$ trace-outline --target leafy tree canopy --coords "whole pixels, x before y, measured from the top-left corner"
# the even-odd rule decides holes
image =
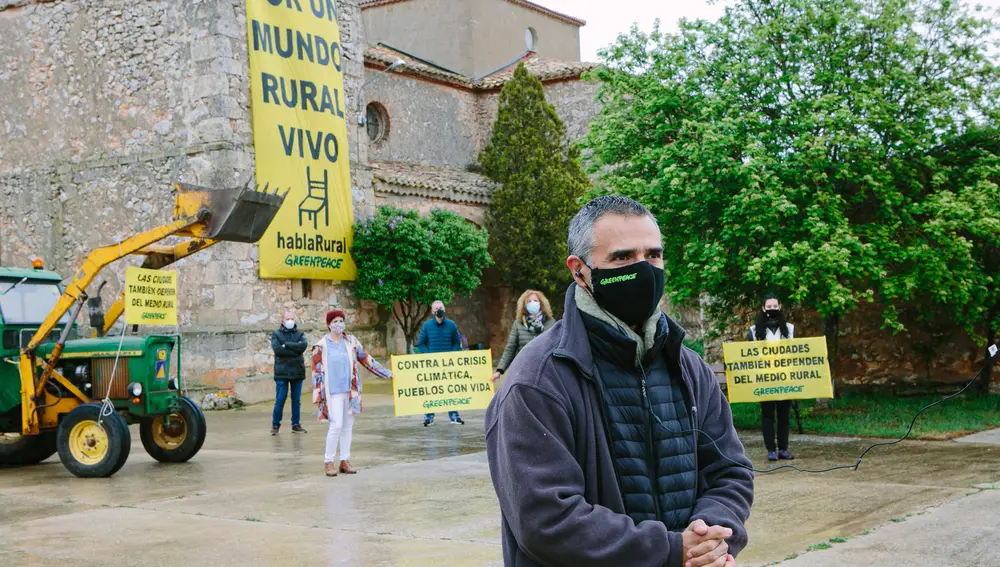
[[[487,251],[487,233],[453,212],[438,209],[423,217],[414,211],[383,205],[374,217],[361,221],[354,226],[354,240],[351,251],[358,270],[355,287],[358,298],[374,301],[392,310],[393,317],[403,330],[407,343],[407,352],[411,352],[421,324],[429,316],[431,303],[437,299],[449,303],[455,294],[469,296],[479,286],[482,271],[493,263]]]
[[[994,127],[1000,118],[1000,72],[989,56],[996,45],[996,28],[990,16],[946,0],[734,0],[717,22],[683,21],[677,34],[629,32],[603,53],[607,67],[597,71],[604,108],[588,136],[592,170],[600,175],[603,188],[637,198],[653,209],[665,231],[668,294],[680,301],[711,295],[711,312],[721,323],[743,308],[755,307],[767,291],[818,311],[835,331],[837,319],[863,302],[877,301],[884,306],[884,324],[897,331],[904,326],[898,308],[907,302],[962,315],[964,327],[984,321],[982,306],[996,303],[997,288],[982,267],[1000,231]]]

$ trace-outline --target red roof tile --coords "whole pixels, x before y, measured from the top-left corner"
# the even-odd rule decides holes
[[[516,63],[477,80],[453,72],[449,72],[413,59],[399,52],[385,46],[369,47],[365,55],[365,61],[370,64],[388,66],[401,58],[407,63],[396,72],[431,79],[471,90],[492,90],[501,88],[513,74]],[[539,57],[535,54],[529,54],[522,60],[529,71],[545,82],[579,78],[583,74],[598,67],[598,63],[564,61]]]

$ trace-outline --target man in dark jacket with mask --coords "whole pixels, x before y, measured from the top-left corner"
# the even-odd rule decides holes
[[[442,301],[437,300],[432,303],[431,310],[433,317],[423,324],[418,336],[417,347],[418,352],[422,354],[459,351],[463,350],[460,334],[456,324],[446,316],[445,306]],[[458,411],[448,411],[449,419],[453,425],[465,425]],[[435,413],[427,413],[424,417],[424,428],[434,424]]]
[[[294,310],[287,310],[283,317],[282,326],[271,334],[271,345],[275,356],[274,367],[274,377],[276,384],[276,398],[272,416],[271,436],[278,434],[283,415],[283,407],[291,389],[292,422],[292,431],[298,433],[307,433],[300,423],[300,412],[302,385],[305,377],[305,366],[303,355],[308,346],[305,336],[296,326]]]
[[[506,566],[735,567],[735,557],[749,541],[745,527],[753,499],[753,473],[733,426],[730,410],[710,368],[698,355],[681,345],[685,330],[658,310],[664,287],[661,235],[655,219],[642,205],[628,198],[607,196],[590,201],[576,216],[570,225],[568,266],[575,282],[566,293],[564,316],[549,332],[528,344],[508,370],[506,383],[493,400],[486,414],[487,447],[491,474],[502,512],[504,560]]]

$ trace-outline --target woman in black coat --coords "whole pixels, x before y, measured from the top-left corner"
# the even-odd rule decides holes
[[[780,400],[776,401],[761,402],[762,418],[762,430],[769,461],[790,460],[794,458],[788,450],[790,420],[791,400]],[[756,318],[755,324],[750,327],[748,337],[749,341],[794,339],[794,326],[786,321],[779,301],[775,295],[768,295],[765,300]],[[777,414],[777,436],[775,430],[775,414]]]

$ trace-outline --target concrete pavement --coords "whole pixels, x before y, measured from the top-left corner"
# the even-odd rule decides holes
[[[132,565],[261,565],[496,566],[500,565],[499,514],[485,459],[482,412],[469,413],[466,426],[451,426],[442,418],[434,427],[422,428],[420,417],[394,418],[387,384],[371,380],[365,397],[366,411],[356,421],[352,461],[361,473],[329,479],[321,474],[325,428],[314,419],[311,405],[303,404],[306,435],[293,435],[286,424],[278,437],[269,436],[269,406],[253,406],[242,412],[209,413],[209,437],[202,452],[186,465],[157,464],[144,453],[134,428],[131,460],[112,479],[86,480],[73,478],[55,458],[37,467],[0,470],[0,565],[62,565],[96,567]],[[837,535],[847,537],[933,505],[954,501],[959,508],[973,485],[1000,480],[1000,447],[972,444],[915,442],[873,452],[859,472],[844,471],[822,475],[783,473],[758,476],[756,501],[750,523],[752,544],[740,557],[740,565],[761,565],[777,561]],[[802,437],[792,441],[800,465],[814,467],[853,462],[864,443],[860,440]],[[749,454],[759,466],[765,466],[763,447],[756,435],[746,437]],[[985,521],[1000,525],[1000,506],[975,508]],[[849,545],[859,545],[873,536],[863,536]],[[912,541],[924,540],[919,530]]]
[[[962,443],[989,445],[1000,445],[1000,429],[991,429],[958,438],[954,441]]]
[[[1000,533],[1000,513],[1000,490],[986,490],[913,516],[897,518],[897,522],[890,523],[865,536],[835,544],[829,549],[810,552],[794,559],[780,563],[780,567],[840,567],[850,565],[885,565],[955,567],[1000,565],[1000,556],[996,543]]]

